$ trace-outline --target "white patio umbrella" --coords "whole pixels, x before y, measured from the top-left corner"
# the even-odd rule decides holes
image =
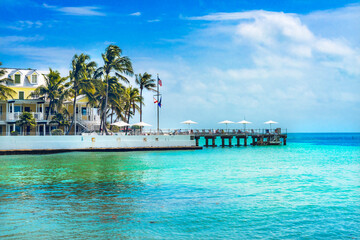
[[[134,126],[146,127],[147,126],[153,126],[149,124],[144,122],[138,122],[140,123],[131,124]]]
[[[142,132],[142,128],[144,127],[151,126],[153,126],[149,124],[144,122],[140,122],[138,123],[132,124],[132,126],[139,126],[140,128],[140,132]]]
[[[187,124],[190,129],[190,125],[193,124],[198,124],[198,123],[191,120],[187,120],[187,121],[180,122],[183,124]]]
[[[271,124],[277,124],[279,123],[271,120],[263,123],[265,124],[269,124],[270,126],[270,131],[271,129]]]
[[[223,121],[218,123],[221,124],[225,124],[226,126],[227,131],[228,129],[228,124],[233,124],[234,122],[227,120]]]
[[[120,122],[115,122],[109,125],[117,126],[118,127],[122,127],[131,126],[131,125],[123,121],[118,121]]]
[[[246,129],[246,124],[251,124],[251,122],[244,120],[241,121],[237,123],[245,125],[244,126],[244,133]]]

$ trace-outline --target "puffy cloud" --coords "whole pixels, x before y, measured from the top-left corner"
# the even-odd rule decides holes
[[[236,13],[217,13],[204,16],[187,18],[189,20],[206,21],[206,28],[195,31],[185,38],[187,53],[191,52],[192,56],[196,61],[183,55],[182,60],[176,59],[163,64],[159,71],[166,69],[170,79],[177,79],[173,86],[166,89],[171,93],[170,105],[180,111],[188,112],[190,118],[201,110],[201,119],[194,119],[208,126],[220,117],[236,120],[246,115],[256,120],[276,119],[288,126],[293,127],[293,131],[325,131],[333,128],[334,122],[329,121],[324,123],[325,119],[344,119],[355,130],[360,130],[355,124],[360,118],[353,115],[360,116],[360,98],[357,94],[360,90],[360,50],[343,35],[328,38],[323,31],[320,35],[317,28],[309,28],[309,15],[290,14],[279,12],[255,11]],[[348,14],[343,8],[326,14],[340,16]],[[176,111],[169,110],[172,116],[177,116]],[[314,126],[313,128],[302,128],[303,125]],[[180,97],[182,107],[175,107],[179,102]],[[355,21],[352,26],[357,26],[360,22]]]

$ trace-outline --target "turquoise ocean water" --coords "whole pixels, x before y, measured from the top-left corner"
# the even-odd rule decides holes
[[[50,155],[15,156],[0,156],[0,238],[9,239],[87,239],[91,238],[106,239],[360,239],[360,134],[289,134],[288,146],[271,146],[211,148],[195,151],[179,151],[112,153],[70,153]]]

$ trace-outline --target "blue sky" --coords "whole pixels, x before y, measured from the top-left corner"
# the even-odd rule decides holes
[[[155,75],[159,73],[163,83],[163,107],[161,111],[161,126],[165,128],[183,127],[178,123],[189,119],[199,122],[198,128],[219,128],[218,122],[224,120],[241,121],[244,117],[253,123],[251,127],[264,128],[263,122],[271,119],[280,122],[279,126],[286,128],[293,132],[313,132],[360,131],[360,1],[295,0],[291,1],[258,1],[254,0],[222,1],[74,1],[35,1],[29,0],[23,1],[1,0],[0,5],[0,60],[4,67],[35,68],[45,70],[49,67],[57,69],[63,74],[67,74],[72,56],[76,53],[85,52],[101,65],[100,55],[108,44],[114,43],[120,46],[125,54],[131,58],[136,73],[148,72]],[[156,116],[151,93],[145,93],[144,121],[156,125]]]

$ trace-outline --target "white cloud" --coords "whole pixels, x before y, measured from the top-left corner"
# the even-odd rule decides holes
[[[81,52],[71,48],[51,47],[34,47],[29,44],[36,42],[41,42],[44,38],[41,36],[36,35],[27,37],[23,36],[8,36],[0,37],[0,53],[8,55],[18,56],[22,56],[26,58],[31,60],[32,66],[23,66],[28,67],[46,69],[51,66],[54,69],[63,69],[64,66],[68,66],[73,56],[76,52]]]
[[[44,3],[43,6],[43,7],[57,11],[62,13],[66,15],[85,16],[105,16],[106,14],[102,12],[100,12],[101,8],[93,6],[89,6],[73,7],[61,7],[50,5]]]
[[[345,43],[338,40],[322,39],[318,39],[314,44],[314,48],[320,52],[333,55],[338,55],[349,56],[354,54],[356,52],[355,51]]]
[[[22,55],[39,63],[49,65],[49,66],[56,65],[53,67],[59,67],[69,65],[69,63],[74,54],[80,51],[76,51],[76,49],[71,49],[56,47],[38,47],[22,46],[21,45],[14,47],[9,47],[6,49],[8,54],[18,55]]]
[[[32,37],[18,36],[8,36],[0,37],[0,46],[4,46],[6,47],[10,45],[15,43],[16,44],[26,42],[30,42],[39,41],[43,40],[43,37],[38,35]]]
[[[135,12],[128,15],[132,16],[141,16],[141,12]]]
[[[7,26],[7,28],[17,30],[21,30],[33,28],[39,28],[43,26],[43,22],[39,21],[23,21],[21,20],[16,22],[12,25]]]
[[[186,118],[198,117],[198,121],[203,123],[202,127],[211,127],[210,123],[225,119],[236,120],[245,115],[255,122],[274,118],[297,131],[325,131],[333,128],[324,119],[347,119],[348,125],[355,129],[355,122],[360,121],[360,117],[354,118],[354,115],[360,116],[360,99],[357,95],[360,90],[360,49],[349,40],[346,34],[329,37],[316,28],[310,28],[308,15],[289,14],[280,12],[249,11],[238,13],[217,13],[205,16],[188,18],[188,20],[207,21],[206,28],[195,31],[183,39],[186,44],[181,49],[185,54],[178,53],[183,60],[173,59],[161,63],[158,71],[166,71],[172,81],[166,90],[171,97],[169,105],[177,110],[166,110],[169,115],[176,116],[178,112],[190,114]],[[344,9],[325,13],[336,16],[348,15]],[[353,29],[360,25],[356,17],[352,25]],[[305,125],[315,127],[306,129],[301,127]],[[197,114],[201,110],[201,117]],[[302,19],[307,19],[306,24]]]

